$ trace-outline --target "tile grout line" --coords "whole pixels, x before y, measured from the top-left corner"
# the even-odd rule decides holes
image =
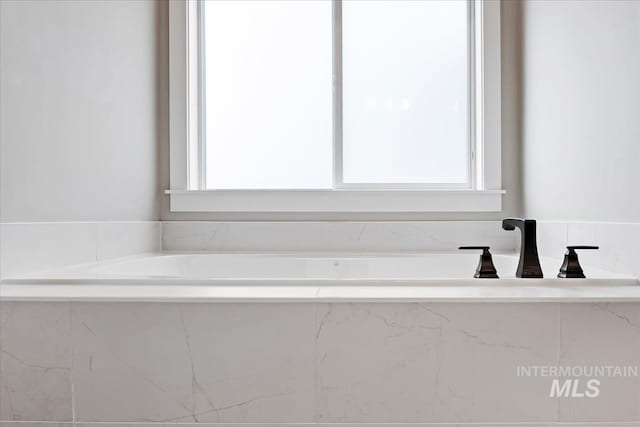
[[[73,303],[69,301],[70,325],[70,338],[71,360],[71,369],[70,373],[71,389],[71,399],[72,423],[76,423],[75,404],[76,399],[75,396],[75,392],[74,369],[74,347],[73,324]]]
[[[556,304],[556,317],[558,332],[557,360],[557,364],[558,368],[561,364],[562,346],[562,328],[561,309],[559,304]],[[560,421],[560,398],[556,398],[556,422],[559,423]]]
[[[314,362],[313,371],[313,414],[312,419],[315,424],[317,420],[317,403],[318,399],[317,384],[318,369],[317,362],[317,342],[316,335],[312,335],[313,338],[313,364]],[[312,331],[312,334],[316,333],[318,326],[319,304],[315,303],[314,306],[314,327]]]

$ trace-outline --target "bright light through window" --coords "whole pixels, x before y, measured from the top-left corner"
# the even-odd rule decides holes
[[[342,18],[343,68],[343,114],[344,182],[349,183],[466,183],[469,178],[467,27],[467,6],[465,1],[400,1],[359,0],[343,2]]]
[[[267,0],[220,1],[203,1],[204,8],[206,173],[206,188],[231,189],[332,188],[332,7],[330,1],[273,1]]]
[[[470,178],[468,28],[468,2],[464,0],[344,0],[335,4],[328,0],[218,0],[203,2],[204,79],[205,187],[209,189],[328,189],[362,185],[373,187],[414,185],[470,188]],[[343,19],[335,21],[332,7],[339,7]],[[342,116],[334,121],[334,111],[342,111]]]

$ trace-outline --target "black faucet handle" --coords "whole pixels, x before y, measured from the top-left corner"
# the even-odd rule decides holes
[[[576,250],[596,250],[600,248],[598,246],[584,245],[571,245],[566,247],[567,251],[564,256],[564,260],[557,277],[562,278],[586,278],[580,264]]]
[[[568,251],[583,250],[598,250],[599,248],[599,246],[586,245],[571,245],[566,247]]]
[[[478,250],[489,251],[490,247],[491,246],[461,246],[457,249],[462,250]]]
[[[474,275],[475,278],[499,278],[497,271],[493,263],[492,257],[489,246],[461,246],[457,249],[464,250],[482,250],[479,261],[476,271]]]

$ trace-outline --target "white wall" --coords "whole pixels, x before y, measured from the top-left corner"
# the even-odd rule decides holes
[[[0,152],[1,158],[0,215],[2,222],[54,221],[156,220],[157,190],[157,38],[158,4],[153,1],[2,1],[0,5],[1,25]]]
[[[156,169],[157,149],[167,150],[167,59],[166,4],[149,1],[44,1],[0,1],[1,26],[0,151],[1,160],[0,215],[2,221],[150,220],[156,218],[156,200],[162,196],[161,219],[251,219],[251,216],[170,214],[166,198],[158,191],[168,185],[168,159],[163,155],[159,181]],[[503,147],[504,211],[496,214],[414,215],[409,219],[493,219],[523,213],[542,219],[609,221],[640,221],[640,125],[640,2],[592,2],[546,1],[502,2]],[[520,136],[524,140],[521,165]],[[519,177],[523,168],[523,186]]]
[[[614,221],[640,222],[640,1],[540,1],[522,2],[523,52],[523,124],[522,128],[523,154],[524,209],[528,217],[552,220]]]

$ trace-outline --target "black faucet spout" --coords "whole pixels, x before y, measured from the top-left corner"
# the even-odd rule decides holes
[[[516,277],[525,278],[542,278],[543,274],[540,264],[537,247],[536,228],[536,221],[530,219],[508,218],[503,220],[502,227],[505,230],[515,230],[517,227],[521,233],[521,246],[519,262],[516,273]]]

